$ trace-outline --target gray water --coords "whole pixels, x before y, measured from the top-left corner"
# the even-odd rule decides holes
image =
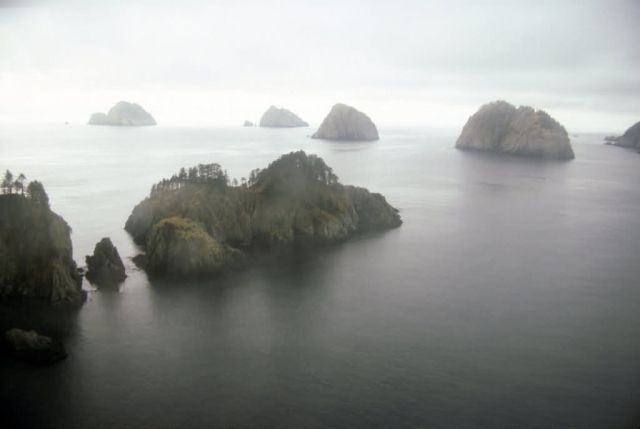
[[[572,139],[577,159],[564,163],[530,161],[454,151],[457,130],[383,130],[380,142],[351,144],[310,140],[311,129],[274,130],[255,128],[123,128],[53,125],[0,127],[0,167],[44,182],[54,210],[72,225],[75,256],[80,266],[99,238],[110,235],[125,260],[129,277],[119,291],[90,291],[87,303],[76,312],[53,315],[40,323],[41,329],[63,337],[70,355],[67,360],[48,368],[32,368],[4,358],[0,359],[0,414],[8,427],[114,428],[637,428],[640,424],[640,186],[640,154],[601,144],[602,135],[580,135]],[[151,281],[128,260],[138,251],[122,227],[133,206],[148,194],[151,184],[185,166],[218,161],[237,179],[287,152],[300,149],[322,156],[345,184],[356,184],[384,194],[400,211],[405,223],[399,229],[359,237],[342,245],[209,281],[165,283]]]

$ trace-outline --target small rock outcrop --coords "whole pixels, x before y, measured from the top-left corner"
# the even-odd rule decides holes
[[[284,108],[278,108],[272,105],[268,109],[262,116],[259,124],[260,127],[279,128],[307,127],[308,123],[304,121],[294,113]]]
[[[35,365],[49,365],[54,363],[67,357],[67,354],[61,342],[46,336],[40,334],[32,330],[28,331],[20,329],[15,328],[8,330],[5,334],[5,339],[10,354],[17,359]]]
[[[116,248],[109,238],[104,238],[100,241],[96,245],[92,256],[87,255],[86,260],[87,268],[86,277],[90,282],[99,286],[116,286],[121,283],[126,279],[125,267]]]
[[[618,146],[630,148],[640,149],[640,121],[635,124],[628,129],[627,129],[623,135],[618,137],[613,136],[609,136],[605,137],[605,142],[608,144],[612,144]]]
[[[26,195],[10,194],[0,195],[0,298],[13,298],[45,300],[54,303],[66,301],[71,302],[83,302],[85,295],[81,288],[81,279],[72,255],[71,229],[64,219],[50,210],[47,196],[42,185],[35,180],[29,184]]]
[[[365,114],[352,107],[339,103],[334,105],[329,113],[325,118],[317,131],[313,134],[312,138],[317,139],[348,141],[371,141],[379,139],[377,128],[370,118]]]
[[[253,127],[256,125],[252,122],[247,120],[245,120],[243,124],[244,127]]]
[[[89,125],[133,126],[152,126],[157,124],[154,118],[138,104],[122,101],[120,101],[110,109],[108,113],[106,114],[98,112],[93,114],[90,118]]]
[[[482,106],[466,123],[456,143],[456,148],[464,150],[475,150],[549,159],[567,160],[575,158],[566,129],[545,112],[526,106],[516,107],[504,101],[497,101]]]
[[[250,256],[299,245],[312,246],[341,242],[360,232],[389,229],[400,226],[402,222],[397,210],[387,203],[383,196],[361,188],[341,185],[332,170],[321,158],[298,151],[283,156],[262,170],[258,169],[251,172],[248,183],[237,186],[230,186],[222,168],[217,163],[211,168],[203,166],[204,176],[198,176],[194,170],[191,179],[180,179],[178,175],[154,185],[151,196],[136,206],[126,223],[125,228],[146,251],[146,258],[138,258],[138,264],[152,274],[200,275],[244,265],[251,260]]]

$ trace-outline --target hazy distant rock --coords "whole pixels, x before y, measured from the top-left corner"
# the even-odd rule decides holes
[[[124,281],[126,277],[124,265],[115,246],[114,246],[109,238],[104,238],[96,244],[93,255],[86,256],[87,270],[86,277],[90,282],[99,286],[115,286]]]
[[[27,331],[14,328],[9,330],[5,334],[5,338],[10,354],[17,359],[36,365],[48,365],[56,362],[62,359],[66,358],[67,354],[62,344],[58,341],[46,336],[38,334],[35,330]]]
[[[243,126],[246,127],[253,127],[256,125],[252,122],[247,120],[245,120]]]
[[[92,114],[89,121],[90,126],[91,125],[109,125],[109,121],[108,117],[105,113],[99,112]]]
[[[307,127],[308,123],[304,121],[292,112],[284,108],[278,108],[272,105],[262,116],[260,122],[260,127],[286,128],[299,127]]]
[[[89,120],[89,125],[102,125],[125,126],[147,126],[156,125],[155,119],[138,104],[120,101],[109,110],[108,114],[100,113],[94,113]]]
[[[319,139],[350,141],[370,141],[379,139],[377,128],[370,118],[365,114],[352,107],[339,103],[334,105],[312,138]]]
[[[482,106],[466,123],[456,143],[456,148],[467,150],[476,150],[534,157],[565,160],[574,159],[574,154],[565,128],[542,110],[536,110],[527,106],[516,107],[504,101],[497,101]]]
[[[640,149],[640,122],[638,122],[630,127],[623,135],[618,137],[610,136],[605,137],[605,141],[607,144],[611,144],[624,147]]]

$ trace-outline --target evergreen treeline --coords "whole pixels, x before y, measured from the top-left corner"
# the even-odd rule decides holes
[[[26,176],[21,173],[14,179],[13,173],[7,169],[1,184],[2,192],[3,194],[8,195],[15,194],[32,199],[35,202],[49,209],[49,199],[42,184],[38,181],[30,181],[25,188]]]

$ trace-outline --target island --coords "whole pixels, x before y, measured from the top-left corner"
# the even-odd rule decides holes
[[[21,174],[14,180],[12,172],[7,171],[2,182],[3,193],[0,197],[0,298],[5,299],[9,298],[42,300],[52,303],[68,302],[79,303],[84,301],[85,295],[81,288],[82,280],[72,256],[71,229],[64,219],[50,209],[48,197],[42,184],[35,180],[25,186],[26,177]]]
[[[566,129],[544,111],[525,106],[516,107],[505,101],[500,100],[483,105],[474,115],[469,118],[457,140],[455,147],[462,150],[473,150],[538,158],[562,160],[569,160],[575,157]]]
[[[272,105],[265,112],[262,116],[259,123],[260,127],[277,128],[307,127],[308,123],[304,121],[294,113],[284,108],[278,108]]]
[[[640,150],[640,122],[637,122],[625,131],[624,135],[618,136],[609,136],[605,137],[605,142],[612,145]]]
[[[124,101],[120,101],[110,109],[107,114],[99,112],[92,115],[89,120],[88,125],[130,126],[152,126],[157,124],[154,118],[138,104]]]
[[[360,187],[341,185],[333,171],[320,157],[300,151],[287,154],[273,162],[267,168],[251,170],[248,180],[230,182],[226,173],[219,164],[208,164],[181,170],[170,178],[153,185],[150,196],[135,206],[124,227],[132,236],[135,242],[144,248],[145,254],[135,259],[149,274],[160,275],[192,276],[216,273],[232,268],[244,267],[260,256],[275,251],[300,247],[305,248],[339,243],[359,233],[398,227],[402,222],[397,209],[388,204],[383,196]]]
[[[252,122],[247,120],[245,120],[243,124],[244,127],[253,127],[256,125]]]
[[[317,139],[344,141],[373,141],[379,139],[378,131],[372,120],[365,114],[350,106],[340,103],[333,106],[329,113],[325,118],[319,128],[311,137]]]
[[[109,238],[105,237],[96,244],[93,255],[86,255],[86,261],[87,267],[86,278],[93,284],[103,287],[114,287],[123,282],[126,278],[125,268],[118,251]]]

